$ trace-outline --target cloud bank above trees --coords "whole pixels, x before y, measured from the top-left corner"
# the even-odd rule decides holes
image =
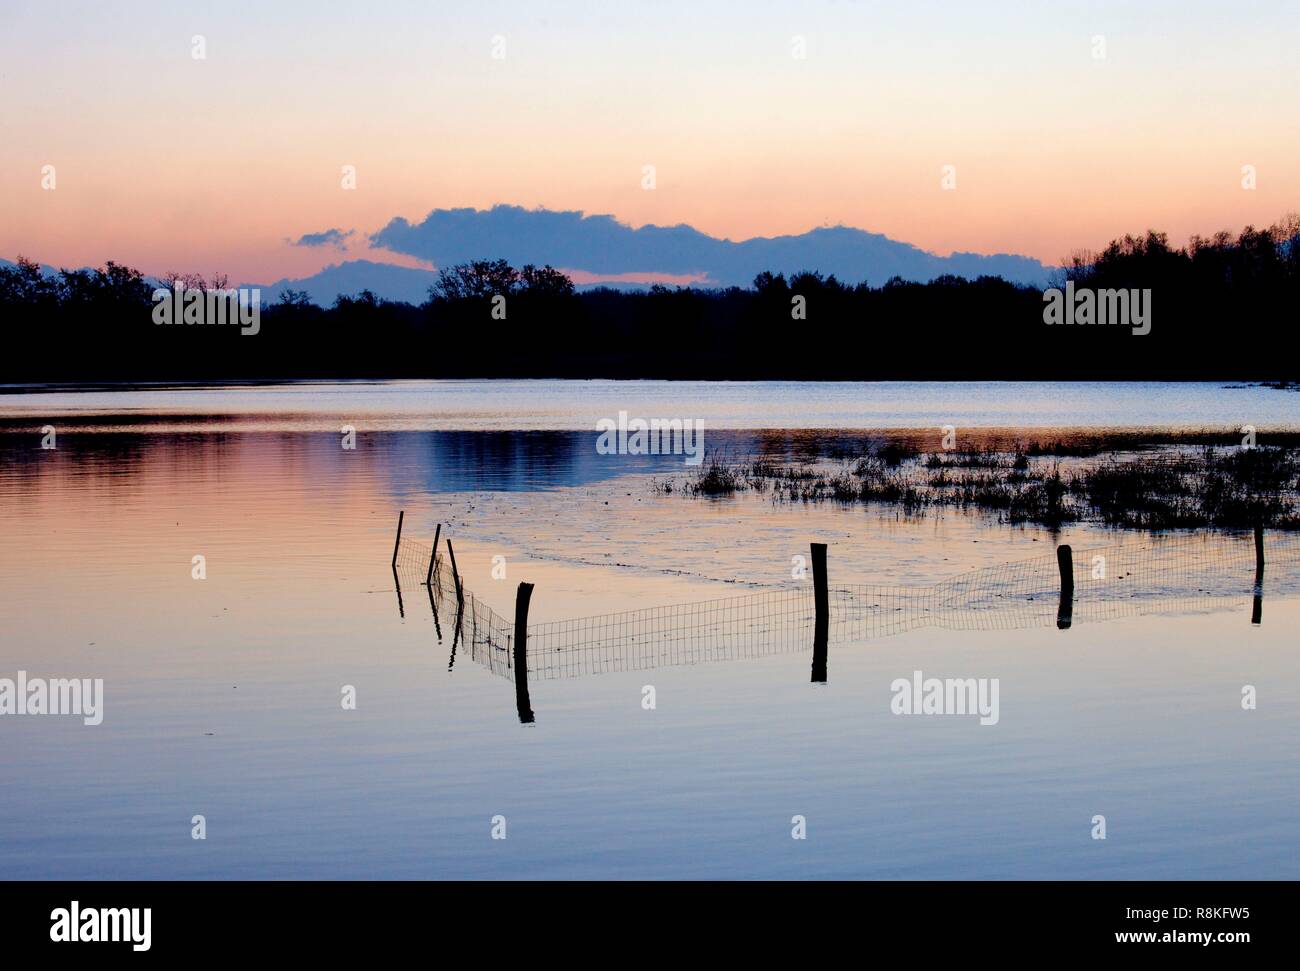
[[[814,229],[804,234],[733,241],[708,235],[688,225],[631,227],[609,215],[527,208],[502,204],[483,210],[470,208],[434,209],[419,223],[398,216],[368,238],[371,246],[412,257],[443,267],[476,259],[504,259],[513,264],[545,264],[599,276],[645,275],[647,280],[669,275],[702,277],[705,285],[748,286],[759,272],[815,271],[851,282],[867,281],[877,285],[895,276],[922,282],[947,274],[970,278],[991,275],[1026,284],[1041,284],[1052,270],[1039,261],[1019,255],[956,253],[943,257],[882,235],[844,226]]]

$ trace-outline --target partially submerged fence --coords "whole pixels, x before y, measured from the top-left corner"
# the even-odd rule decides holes
[[[814,649],[814,680],[824,680],[826,643],[876,639],[927,626],[970,631],[1069,626],[1169,610],[1196,612],[1222,606],[1225,597],[1253,596],[1252,622],[1260,623],[1266,556],[1279,590],[1296,586],[1300,554],[1300,534],[1292,532],[1247,535],[1207,534],[1161,537],[1077,551],[1062,545],[1055,553],[972,571],[927,587],[830,583],[823,546],[813,544],[813,582],[788,589],[527,625],[507,620],[466,589],[456,566],[451,540],[430,545],[402,538],[400,524],[392,562],[400,601],[402,581],[426,587],[440,639],[451,638],[453,664],[459,652],[511,681],[524,668],[527,677],[542,679],[754,657]],[[517,630],[527,642],[521,652]]]

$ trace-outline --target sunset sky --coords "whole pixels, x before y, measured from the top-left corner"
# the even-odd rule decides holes
[[[146,270],[221,271],[242,282],[306,275],[331,262],[360,257],[417,265],[411,258],[366,248],[365,237],[399,216],[415,221],[434,208],[510,204],[610,214],[632,226],[685,224],[734,240],[840,224],[867,229],[935,251],[1015,252],[1049,262],[1151,225],[1175,238],[1269,222],[1300,206],[1300,104],[1295,93],[1300,4],[1177,2],[761,2],[433,2],[295,2],[7,4],[0,18],[0,255],[75,267],[114,259]],[[288,241],[334,228],[357,231],[347,248],[294,246]],[[942,166],[956,166],[956,191],[940,189]],[[340,188],[343,165],[356,165],[357,189]],[[1242,189],[1242,166],[1256,166],[1257,189]],[[57,189],[41,188],[44,165],[55,165]],[[656,166],[657,188],[642,189],[644,165]],[[193,35],[203,35],[207,57],[193,58]],[[493,58],[494,38],[504,39],[504,58]]]

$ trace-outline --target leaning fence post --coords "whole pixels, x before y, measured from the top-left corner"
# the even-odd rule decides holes
[[[440,522],[436,528],[434,541],[428,570],[425,582],[427,586],[432,586],[433,575],[437,558],[437,552],[441,528]]]
[[[391,565],[395,586],[399,608],[399,616],[404,620],[404,608],[400,584],[400,580],[396,566],[400,544],[402,524],[404,517],[404,511],[399,511],[399,521]]]
[[[463,587],[459,576],[451,540],[449,538],[448,542],[449,556],[451,564],[458,602],[463,604]]]
[[[813,574],[815,609],[814,648],[811,681],[817,683],[825,683],[827,679],[827,645],[829,629],[829,604],[826,562],[827,545],[820,543],[811,543],[811,557]]]
[[[531,708],[528,684],[528,672],[526,643],[528,611],[531,597],[534,587],[533,583],[521,582],[518,587],[515,607],[513,660],[517,709],[521,723],[531,723],[535,721],[534,713]]]
[[[400,584],[400,580],[395,566],[393,566],[393,573],[395,584],[395,588],[399,609],[399,617],[404,619],[404,606]]]
[[[1072,608],[1074,593],[1074,576],[1072,556],[1072,548],[1068,545],[1060,545],[1056,549],[1060,581],[1060,600],[1058,608],[1057,625],[1058,629],[1070,629],[1072,622]]]
[[[404,510],[399,511],[399,519],[392,560],[392,566],[395,571],[396,565],[400,543],[404,514]]]
[[[427,591],[429,600],[435,625],[435,630],[439,644],[442,640],[442,637],[438,613],[434,595],[433,586],[428,586]]]

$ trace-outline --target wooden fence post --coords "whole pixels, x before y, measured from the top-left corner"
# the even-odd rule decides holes
[[[442,639],[439,617],[435,600],[433,585],[427,586],[427,592],[435,625],[435,629],[438,642],[441,643]]]
[[[404,516],[404,511],[399,511],[399,519],[391,565],[399,608],[399,616],[404,620],[404,607],[400,585],[400,580],[397,569],[397,562]]]
[[[815,609],[814,648],[811,680],[815,683],[825,683],[827,679],[827,647],[829,628],[829,605],[826,558],[827,544],[811,543],[811,557],[813,574]]]
[[[1060,581],[1060,599],[1058,608],[1057,623],[1058,629],[1070,629],[1072,622],[1072,609],[1074,594],[1074,576],[1072,554],[1072,548],[1068,545],[1060,545],[1056,549]]]
[[[1263,529],[1262,525],[1256,525],[1254,531],[1254,539],[1256,567],[1251,624],[1257,626],[1262,624],[1262,598],[1265,562]]]
[[[450,538],[447,543],[449,551],[449,556],[452,569],[458,603],[463,603],[463,586],[460,579],[454,554],[454,550]]]
[[[399,511],[399,519],[392,559],[392,566],[395,571],[400,543],[404,514],[404,510]]]
[[[432,586],[433,575],[437,558],[437,553],[440,536],[441,524],[439,523],[436,528],[432,552],[429,566],[425,582],[427,586]]]
[[[517,709],[521,723],[532,723],[536,720],[531,706],[528,685],[527,640],[527,623],[530,600],[534,587],[532,583],[521,582],[518,587],[515,607],[513,661]]]

